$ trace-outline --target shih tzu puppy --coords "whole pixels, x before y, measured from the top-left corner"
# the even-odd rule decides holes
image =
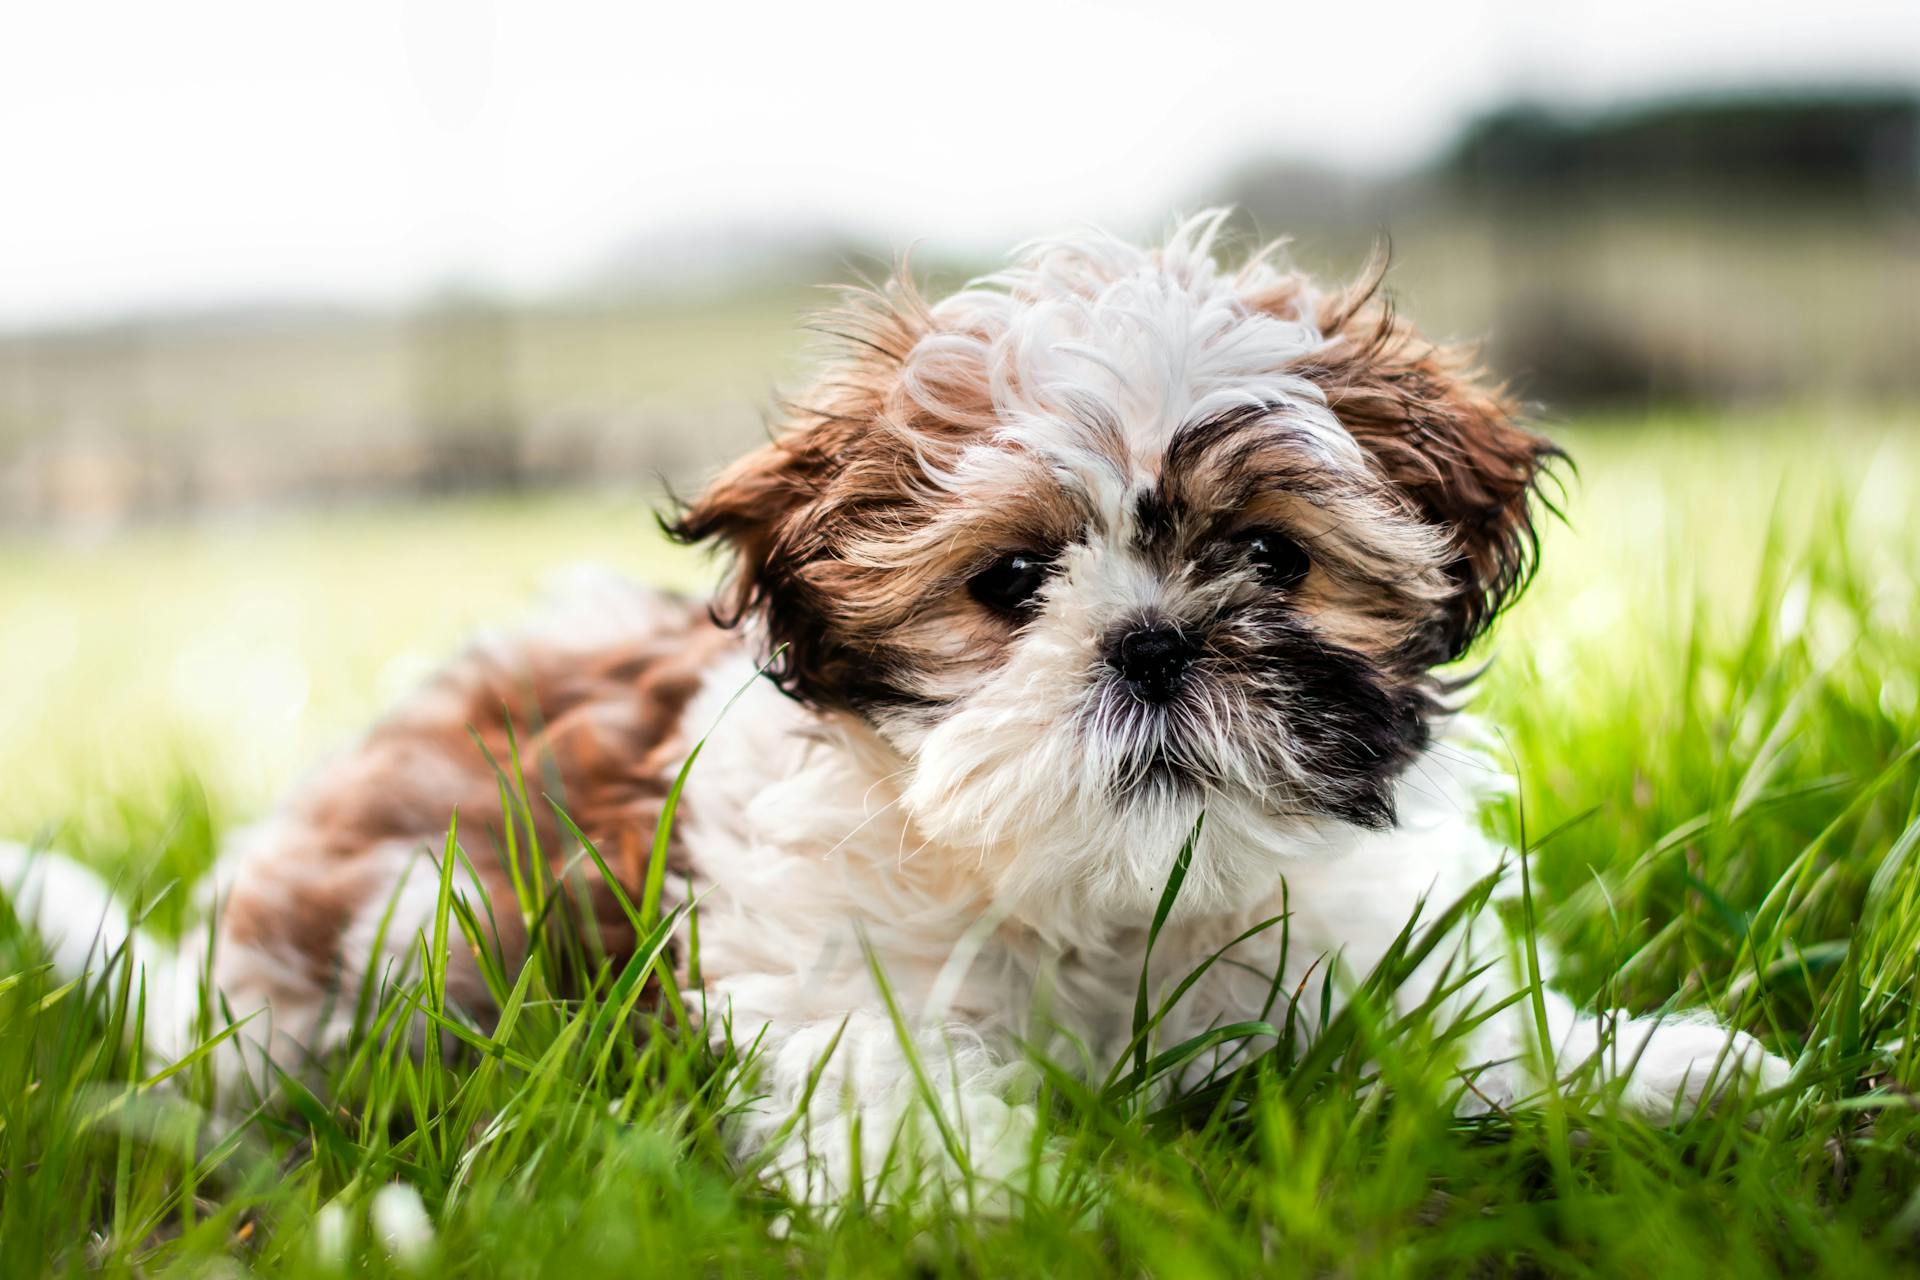
[[[1489,777],[1443,676],[1529,577],[1536,484],[1554,453],[1458,355],[1425,340],[1360,286],[1325,291],[1264,255],[1222,266],[1213,214],[1144,249],[1095,233],[1031,246],[1011,267],[932,304],[897,279],[832,317],[844,345],[769,444],[731,466],[671,521],[675,538],[725,549],[731,574],[710,606],[598,580],[529,630],[479,644],[303,785],[225,861],[211,978],[233,1016],[257,1015],[226,1048],[229,1075],[245,1076],[250,1053],[293,1066],[337,1044],[363,976],[404,974],[440,891],[436,860],[454,811],[466,857],[454,880],[511,958],[524,951],[493,760],[508,759],[510,726],[534,790],[548,792],[636,895],[669,787],[697,740],[710,733],[671,826],[668,902],[698,899],[698,1004],[714,1034],[757,1045],[755,1100],[733,1131],[800,1195],[835,1198],[934,1106],[959,1143],[930,1163],[1011,1179],[1043,1144],[1017,1084],[1025,1043],[1075,1044],[1096,1063],[1125,1051],[1151,921],[1182,845],[1199,832],[1150,962],[1161,990],[1231,943],[1158,1028],[1164,1044],[1247,1019],[1332,965],[1334,994],[1375,965],[1424,903],[1443,908],[1504,863],[1478,819]],[[1410,1007],[1446,981],[1445,1016],[1478,1022],[1458,1042],[1462,1110],[1526,1104],[1545,1072],[1586,1078],[1655,1120],[1782,1084],[1787,1064],[1714,1022],[1587,1014],[1546,993],[1546,1047],[1497,923],[1458,929],[1400,989]],[[101,916],[74,867],[43,859],[14,889],[76,964]],[[180,1046],[204,938],[173,963],[147,953],[153,1043]],[[636,940],[614,894],[595,882],[573,921],[615,957]],[[450,997],[484,1021],[489,996],[464,942],[451,947]],[[539,846],[580,873],[561,820],[536,804]]]

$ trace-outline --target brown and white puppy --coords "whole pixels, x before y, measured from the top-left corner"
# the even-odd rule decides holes
[[[634,892],[670,780],[698,737],[713,730],[679,811],[668,883],[699,895],[702,993],[714,1025],[762,1046],[758,1101],[736,1124],[743,1149],[783,1141],[773,1165],[797,1192],[831,1198],[880,1157],[918,1106],[907,1053],[872,979],[866,947],[892,980],[974,1174],[1012,1177],[1032,1150],[1032,1109],[1018,1098],[1019,1040],[1056,1035],[1108,1060],[1126,1043],[1148,926],[1177,850],[1206,815],[1173,916],[1152,957],[1156,976],[1176,979],[1286,901],[1290,928],[1256,933],[1191,989],[1162,1030],[1170,1042],[1260,1015],[1277,969],[1285,991],[1334,956],[1348,977],[1370,970],[1424,901],[1447,904],[1503,861],[1477,820],[1491,773],[1470,750],[1437,670],[1460,656],[1525,581],[1534,561],[1534,487],[1553,451],[1458,355],[1427,342],[1374,298],[1375,279],[1327,293],[1261,254],[1231,269],[1215,260],[1216,214],[1147,249],[1094,234],[1030,247],[1010,268],[931,305],[897,280],[834,317],[847,342],[772,442],[726,471],[671,524],[677,538],[723,546],[733,570],[712,611],[606,580],[587,586],[530,631],[479,645],[293,795],[232,862],[212,977],[235,1014],[266,1013],[243,1038],[289,1063],[339,1038],[338,994],[414,954],[438,887],[432,860],[455,808],[473,869],[461,890],[491,899],[510,956],[525,944],[505,865],[495,772],[516,727],[521,756]],[[1739,1076],[1747,1087],[1779,1083],[1786,1068],[1748,1037],[1708,1023],[1595,1019],[1547,997],[1557,1072],[1588,1064],[1646,1115],[1683,1112]],[[1465,1037],[1462,1107],[1505,1106],[1533,1094],[1532,1008],[1522,1002]],[[1417,1003],[1443,971],[1502,946],[1464,930],[1401,993]],[[1509,967],[1497,964],[1445,1004],[1459,1018],[1513,991]],[[601,942],[617,953],[633,936],[604,890],[593,913]],[[454,948],[454,996],[484,1017],[487,991]],[[42,911],[44,929],[77,936],[99,913]],[[537,808],[542,849],[571,853],[558,820]],[[198,1003],[190,971],[175,1004]]]

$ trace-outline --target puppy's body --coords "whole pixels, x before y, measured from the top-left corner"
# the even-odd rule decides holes
[[[976,1172],[1011,1176],[1031,1151],[1032,1117],[1015,1088],[1024,1041],[1107,1065],[1127,1041],[1148,924],[1181,844],[1206,815],[1173,917],[1152,953],[1155,981],[1174,981],[1284,906],[1288,927],[1254,932],[1190,991],[1160,1032],[1167,1042],[1259,1016],[1324,965],[1364,975],[1425,902],[1441,909],[1501,864],[1477,814],[1492,774],[1464,742],[1432,669],[1459,655],[1526,575],[1532,556],[1529,495],[1547,447],[1452,358],[1354,294],[1325,295],[1258,260],[1227,274],[1212,262],[1210,221],[1151,251],[1097,237],[1040,248],[1007,274],[931,307],[896,289],[843,319],[856,343],[775,443],[725,473],[677,525],[685,539],[723,539],[737,558],[714,625],[700,608],[604,581],[576,594],[533,631],[478,647],[297,793],[234,863],[213,977],[237,1014],[265,1009],[271,1030],[247,1036],[286,1063],[329,1044],[363,974],[407,961],[438,886],[428,858],[458,808],[468,896],[489,901],[509,960],[525,945],[505,869],[496,762],[516,727],[530,791],[552,795],[634,893],[671,778],[697,738],[714,729],[681,800],[668,883],[699,898],[701,997],[717,1031],[761,1045],[764,1099],[738,1122],[743,1148],[763,1147],[812,1098],[775,1162],[793,1187],[824,1196],[847,1188],[857,1130],[870,1175],[919,1101],[906,1047],[871,973],[876,962],[894,986],[913,1044]],[[1738,1073],[1776,1082],[1784,1068],[1746,1037],[1691,1022],[1622,1030],[1598,1077],[1636,1062],[1622,1096],[1651,1115],[1688,1107]],[[1462,1045],[1463,1107],[1506,1105],[1530,1094],[1532,1009],[1517,1005],[1479,1024]],[[1490,921],[1438,948],[1400,998],[1417,1003],[1436,980],[1503,957]],[[1556,1074],[1594,1059],[1603,1026],[1551,998]],[[1454,1017],[1492,1008],[1514,990],[1511,968],[1497,962],[1446,1002]],[[634,939],[603,885],[578,923],[616,954]],[[487,992],[456,950],[452,994],[483,1017]],[[569,851],[558,822],[541,813],[543,850]]]

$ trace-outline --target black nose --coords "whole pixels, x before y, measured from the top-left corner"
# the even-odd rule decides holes
[[[1123,676],[1138,696],[1150,702],[1166,702],[1177,694],[1194,657],[1193,644],[1185,634],[1169,626],[1151,625],[1124,633],[1113,647],[1109,661]]]

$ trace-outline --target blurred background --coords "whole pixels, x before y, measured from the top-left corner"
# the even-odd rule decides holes
[[[1802,5],[1478,2],[1333,6],[1046,3],[652,6],[585,0],[340,0],[324,5],[76,3],[13,8],[0,30],[0,744],[0,826],[59,826],[146,776],[211,778],[246,811],[300,762],[428,668],[471,625],[509,613],[550,565],[588,557],[686,585],[705,571],[659,546],[645,508],[762,437],[767,405],[811,360],[800,319],[828,284],[882,272],[905,252],[935,284],[958,283],[1027,238],[1088,223],[1153,238],[1181,211],[1234,204],[1244,240],[1289,235],[1301,266],[1337,277],[1389,240],[1392,293],[1432,333],[1473,340],[1623,500],[1571,508],[1583,535],[1672,560],[1664,522],[1678,501],[1701,528],[1724,525],[1722,503],[1768,512],[1793,476],[1840,464],[1837,492],[1871,480],[1872,516],[1904,528],[1920,390],[1920,8],[1907,0]],[[1672,480],[1686,457],[1686,499],[1628,505]],[[1601,626],[1632,615],[1618,600],[1582,605]]]

